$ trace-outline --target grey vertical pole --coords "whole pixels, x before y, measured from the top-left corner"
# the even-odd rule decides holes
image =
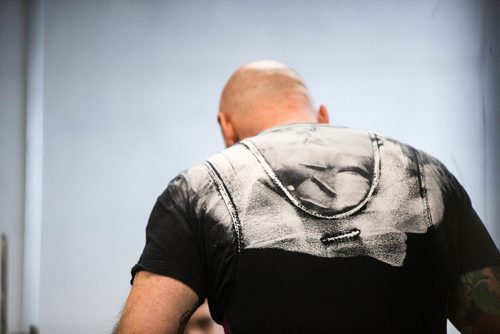
[[[27,27],[26,88],[26,165],[24,246],[23,291],[22,316],[23,329],[27,330],[32,324],[39,325],[40,272],[41,233],[42,219],[42,192],[43,170],[43,121],[44,99],[44,42],[43,19],[43,0],[28,0]]]

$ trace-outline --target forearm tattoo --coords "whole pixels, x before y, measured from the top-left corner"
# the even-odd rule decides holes
[[[455,309],[450,318],[462,333],[500,333],[500,266],[484,268],[480,270],[467,273],[461,277],[456,297],[455,305]]]

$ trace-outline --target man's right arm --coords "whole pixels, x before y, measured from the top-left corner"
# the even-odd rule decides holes
[[[500,266],[495,266],[491,267],[486,267],[479,270],[469,272],[461,276],[457,288],[452,297],[452,301],[450,305],[450,320],[462,333],[479,334],[500,333]]]
[[[132,288],[129,295],[120,320],[115,330],[114,334],[138,334],[142,333],[155,334],[182,334],[187,323],[190,317],[199,305],[199,299],[197,295],[193,290],[183,283],[170,277],[156,274],[146,271],[141,271],[136,274]]]

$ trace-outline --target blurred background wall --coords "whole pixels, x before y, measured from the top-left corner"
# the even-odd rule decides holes
[[[39,327],[41,333],[108,333],[112,329],[129,289],[129,272],[143,248],[145,224],[154,201],[174,175],[223,148],[216,121],[219,94],[228,76],[241,64],[258,59],[277,59],[290,65],[303,75],[317,103],[324,103],[329,107],[332,124],[369,129],[421,148],[442,160],[469,191],[473,204],[498,243],[500,239],[499,216],[499,156],[500,38],[499,1],[448,0],[404,1],[391,0],[319,1],[278,0],[266,1],[126,1],[0,0],[0,231],[8,236],[8,325],[11,332],[26,331],[31,323]]]

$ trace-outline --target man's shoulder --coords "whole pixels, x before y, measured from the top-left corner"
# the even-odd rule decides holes
[[[440,160],[420,149],[389,136],[381,135],[368,130],[317,124],[294,124],[268,129],[255,136],[244,140],[230,147],[224,149],[210,156],[206,159],[179,173],[171,182],[191,193],[202,193],[216,189],[216,180],[228,173],[232,175],[242,175],[238,171],[242,169],[249,169],[247,165],[251,164],[260,157],[277,170],[281,170],[285,164],[291,164],[296,160],[310,160],[314,158],[322,158],[325,154],[329,157],[336,157],[334,162],[338,163],[347,157],[360,156],[364,158],[373,155],[375,151],[380,154],[381,164],[388,153],[394,156],[401,155],[405,160],[419,165],[420,173],[437,188],[443,188],[451,191],[457,189],[457,181]],[[338,144],[338,150],[324,149]]]

